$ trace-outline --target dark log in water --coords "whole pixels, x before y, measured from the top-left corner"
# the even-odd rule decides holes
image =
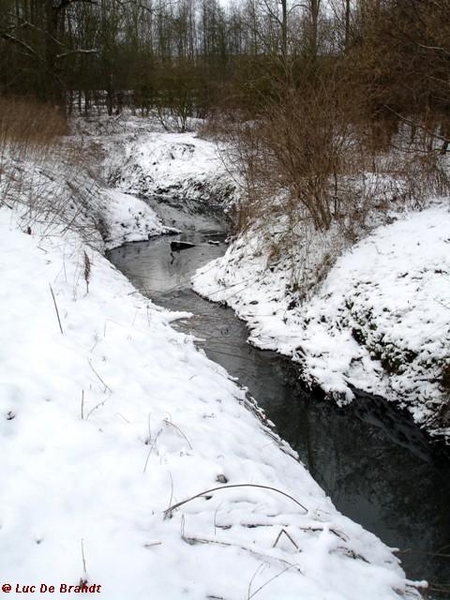
[[[195,244],[189,242],[181,241],[173,241],[170,243],[170,247],[172,251],[178,251],[190,248],[195,247]]]

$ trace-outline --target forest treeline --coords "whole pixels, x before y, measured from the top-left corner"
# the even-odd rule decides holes
[[[289,190],[282,214],[297,214],[293,208],[302,206],[317,228],[325,230],[342,215],[356,214],[355,197],[364,198],[367,191],[351,183],[351,176],[380,168],[380,155],[387,150],[402,153],[402,172],[397,161],[395,176],[414,188],[419,179],[440,188],[442,171],[436,170],[436,156],[447,153],[450,142],[450,0],[244,0],[226,5],[216,0],[0,0],[0,94],[4,97],[31,97],[58,107],[63,114],[77,109],[85,113],[102,102],[110,115],[127,105],[145,114],[154,109],[176,115],[183,130],[190,116],[227,118],[226,132],[235,122],[241,165],[247,185],[247,213],[258,212],[254,200],[270,193],[274,198],[280,189]],[[245,226],[246,214],[240,211],[241,226]]]
[[[347,94],[363,96],[371,117],[388,121],[420,115],[422,122],[448,145],[450,114],[450,0],[303,0],[298,3],[285,0],[248,0],[226,6],[215,0],[0,0],[0,89],[2,94],[34,95],[42,100],[65,104],[68,93],[83,92],[89,104],[96,91],[103,90],[108,95],[111,111],[118,97],[145,109],[159,103],[178,104],[179,109],[204,114],[219,105],[259,110],[262,102],[282,92],[310,88],[311,80],[326,75],[347,83]]]

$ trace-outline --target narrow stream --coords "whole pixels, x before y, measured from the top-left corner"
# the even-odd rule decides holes
[[[432,586],[429,597],[438,600],[450,600],[450,463],[444,455],[433,449],[409,417],[391,408],[384,400],[361,394],[358,401],[343,409],[304,390],[290,361],[272,352],[257,350],[248,344],[246,327],[231,310],[204,300],[190,290],[190,279],[198,268],[225,252],[224,234],[213,229],[187,233],[177,238],[165,237],[148,242],[129,244],[110,252],[109,259],[145,294],[157,303],[167,308],[192,312],[195,316],[188,320],[178,322],[178,328],[205,340],[198,344],[204,348],[209,357],[222,365],[246,387],[275,424],[278,432],[299,454],[300,458],[340,511],[373,532],[391,547],[399,548],[399,555],[408,577],[415,580],[428,580]],[[173,239],[185,239],[195,243],[196,247],[172,253],[169,245]]]

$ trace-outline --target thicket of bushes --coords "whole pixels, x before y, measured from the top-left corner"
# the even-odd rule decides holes
[[[237,229],[244,230],[257,222],[269,225],[265,230],[283,230],[272,243],[271,255],[276,260],[309,235],[311,229],[327,233],[330,246],[322,253],[331,266],[330,253],[336,255],[370,228],[404,207],[419,206],[425,196],[447,194],[450,184],[445,156],[449,148],[450,90],[447,73],[450,66],[450,1],[402,0],[335,0],[324,19],[320,2],[310,2],[295,38],[287,20],[285,50],[283,52],[283,18],[273,20],[280,39],[264,55],[255,57],[234,77],[233,102],[223,105],[229,110],[218,111],[216,129],[232,140],[237,150],[233,160],[239,165],[246,185],[238,216]]]

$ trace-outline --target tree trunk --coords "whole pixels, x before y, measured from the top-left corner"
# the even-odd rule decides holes
[[[351,23],[350,25],[351,9],[351,0],[345,0],[345,20],[344,43],[344,52],[348,52],[350,44],[350,31]]]
[[[55,6],[52,0],[46,0],[45,7],[46,24],[45,53],[45,82],[44,99],[55,104],[62,112],[65,116],[66,110],[66,106],[64,90],[58,69],[57,61],[59,32],[58,27],[60,12],[58,4]]]

